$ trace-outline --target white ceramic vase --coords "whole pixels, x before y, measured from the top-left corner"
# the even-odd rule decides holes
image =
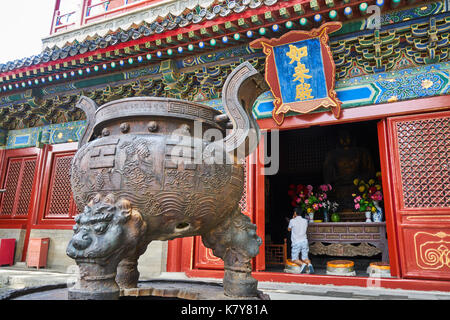
[[[377,211],[372,214],[372,218],[373,222],[382,222],[383,218],[383,209],[380,207],[379,202],[380,201],[374,201],[374,205]]]

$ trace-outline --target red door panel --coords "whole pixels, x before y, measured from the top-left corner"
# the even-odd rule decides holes
[[[37,174],[38,151],[35,147],[18,150],[9,150],[5,152],[5,158],[1,177],[0,178],[0,189],[5,189],[6,191],[0,195],[0,218],[5,219],[27,219],[28,216],[31,216],[33,197],[35,190],[34,186],[36,182]]]
[[[78,213],[74,202],[72,196],[70,180],[70,174],[71,162],[76,151],[76,143],[68,143],[66,144],[50,145],[46,146],[47,150],[47,155],[44,167],[44,172],[38,218],[38,225],[70,225],[74,224],[73,217]]]
[[[434,228],[422,225],[416,226],[405,226],[402,233],[405,250],[405,276],[412,277],[417,277],[432,278],[436,277],[443,278],[449,278],[450,270],[450,227],[443,228],[437,224]]]
[[[69,175],[71,163],[74,154],[71,151],[70,153],[54,154],[51,164],[51,175],[46,206],[44,213],[44,219],[55,218],[70,218],[71,214],[71,208],[72,202],[70,189],[70,175]]]
[[[224,264],[222,260],[214,255],[212,249],[206,248],[203,244],[200,236],[196,236],[194,239],[194,269],[216,269],[221,270],[224,268]]]
[[[415,278],[429,278],[450,279],[450,130],[450,111],[389,118],[387,119],[389,135],[390,165],[392,174],[393,206],[394,216],[396,221],[402,274],[406,277]]]

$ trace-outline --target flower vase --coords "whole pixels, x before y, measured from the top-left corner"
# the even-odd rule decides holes
[[[324,207],[323,212],[323,222],[329,222],[328,215],[328,209],[325,209]]]
[[[371,217],[371,211],[366,211],[365,213],[366,221],[364,222],[372,222]]]
[[[376,211],[372,214],[372,218],[373,222],[382,222],[383,218],[383,209],[380,207],[379,202],[380,201],[374,201],[374,205],[376,209]]]
[[[309,222],[310,223],[312,223],[314,219],[314,212],[310,212],[309,214],[308,212]]]

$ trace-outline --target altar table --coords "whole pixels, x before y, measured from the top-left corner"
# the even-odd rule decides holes
[[[307,233],[310,246],[310,254],[323,254],[335,256],[355,256],[359,255],[366,256],[371,256],[382,253],[382,261],[387,262],[389,261],[387,240],[386,235],[386,226],[385,222],[320,222],[309,224]]]

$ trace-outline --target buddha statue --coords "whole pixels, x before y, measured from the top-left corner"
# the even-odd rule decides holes
[[[333,189],[328,198],[339,203],[339,209],[343,211],[355,211],[353,201],[352,193],[356,192],[352,181],[356,178],[362,179],[366,181],[375,175],[375,171],[373,161],[369,151],[365,148],[357,147],[348,130],[339,130],[338,143],[337,147],[329,152],[325,159],[323,167],[323,176],[325,184],[331,184]]]

